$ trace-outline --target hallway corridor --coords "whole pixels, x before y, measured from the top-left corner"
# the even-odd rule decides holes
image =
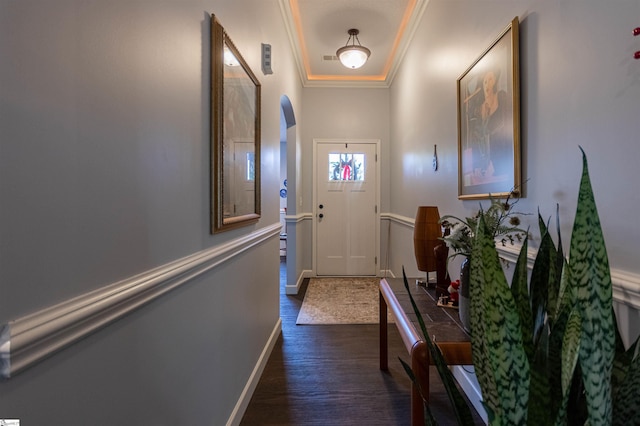
[[[408,362],[408,356],[395,327],[389,327],[389,373],[379,371],[378,325],[330,325],[296,326],[296,319],[306,291],[306,280],[297,296],[287,296],[284,291],[286,276],[281,262],[281,304],[282,334],[278,339],[259,383],[242,421],[241,426],[282,425],[299,426],[316,425],[320,426],[359,425],[375,426],[408,425],[410,420],[410,382],[397,358],[399,356]],[[440,425],[454,425],[456,420],[446,421],[450,414],[450,406],[439,380],[433,380],[432,386],[431,404]]]

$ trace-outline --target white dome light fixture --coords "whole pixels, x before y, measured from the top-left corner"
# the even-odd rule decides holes
[[[348,29],[349,38],[346,45],[337,50],[336,55],[344,66],[351,69],[356,69],[362,67],[368,59],[371,53],[369,49],[361,45],[358,38],[359,30],[357,29]]]

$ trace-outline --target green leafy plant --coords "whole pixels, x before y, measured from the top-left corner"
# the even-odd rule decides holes
[[[484,216],[480,216],[471,253],[471,274],[470,286],[473,357],[487,412],[492,425],[514,425],[518,424],[547,425],[579,424],[600,425],[637,423],[640,409],[640,387],[629,391],[628,384],[637,382],[640,368],[640,362],[635,353],[638,340],[625,352],[618,330],[613,310],[612,286],[605,244],[589,176],[586,156],[583,151],[583,169],[570,245],[569,261],[563,256],[559,232],[557,249],[542,218],[538,213],[541,241],[528,284],[526,271],[528,240],[524,239],[510,288],[499,260],[494,240]],[[628,392],[620,392],[626,385]]]
[[[471,265],[470,293],[472,328],[472,355],[490,425],[619,425],[640,424],[640,363],[638,339],[625,351],[613,311],[612,285],[606,248],[589,176],[586,155],[582,151],[583,165],[576,213],[571,236],[569,258],[564,257],[558,223],[557,247],[552,239],[547,225],[538,212],[541,240],[530,278],[527,269],[528,240],[525,236],[514,270],[511,286],[507,282],[495,244],[495,235],[486,212],[480,212],[470,245]],[[460,424],[469,424],[466,419],[459,420]]]
[[[526,235],[526,231],[520,228],[520,217],[523,213],[515,211],[514,207],[518,200],[514,200],[509,196],[505,199],[491,197],[491,202],[489,206],[486,210],[480,209],[474,216],[463,219],[452,215],[446,215],[441,217],[440,222],[448,234],[441,238],[449,248],[455,253],[451,256],[459,255],[470,256],[475,237],[475,233],[480,215],[484,216],[486,224],[494,238],[499,238],[502,245],[509,243],[513,245],[516,241],[521,242]]]

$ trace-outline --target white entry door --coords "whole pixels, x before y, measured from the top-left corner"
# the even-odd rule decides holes
[[[377,143],[325,142],[316,142],[315,207],[316,275],[359,276],[376,275],[377,269],[377,189]]]

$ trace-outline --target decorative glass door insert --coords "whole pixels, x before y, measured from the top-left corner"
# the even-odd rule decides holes
[[[329,181],[365,181],[365,169],[364,164],[365,158],[365,154],[361,153],[329,153],[329,169],[328,171]]]

